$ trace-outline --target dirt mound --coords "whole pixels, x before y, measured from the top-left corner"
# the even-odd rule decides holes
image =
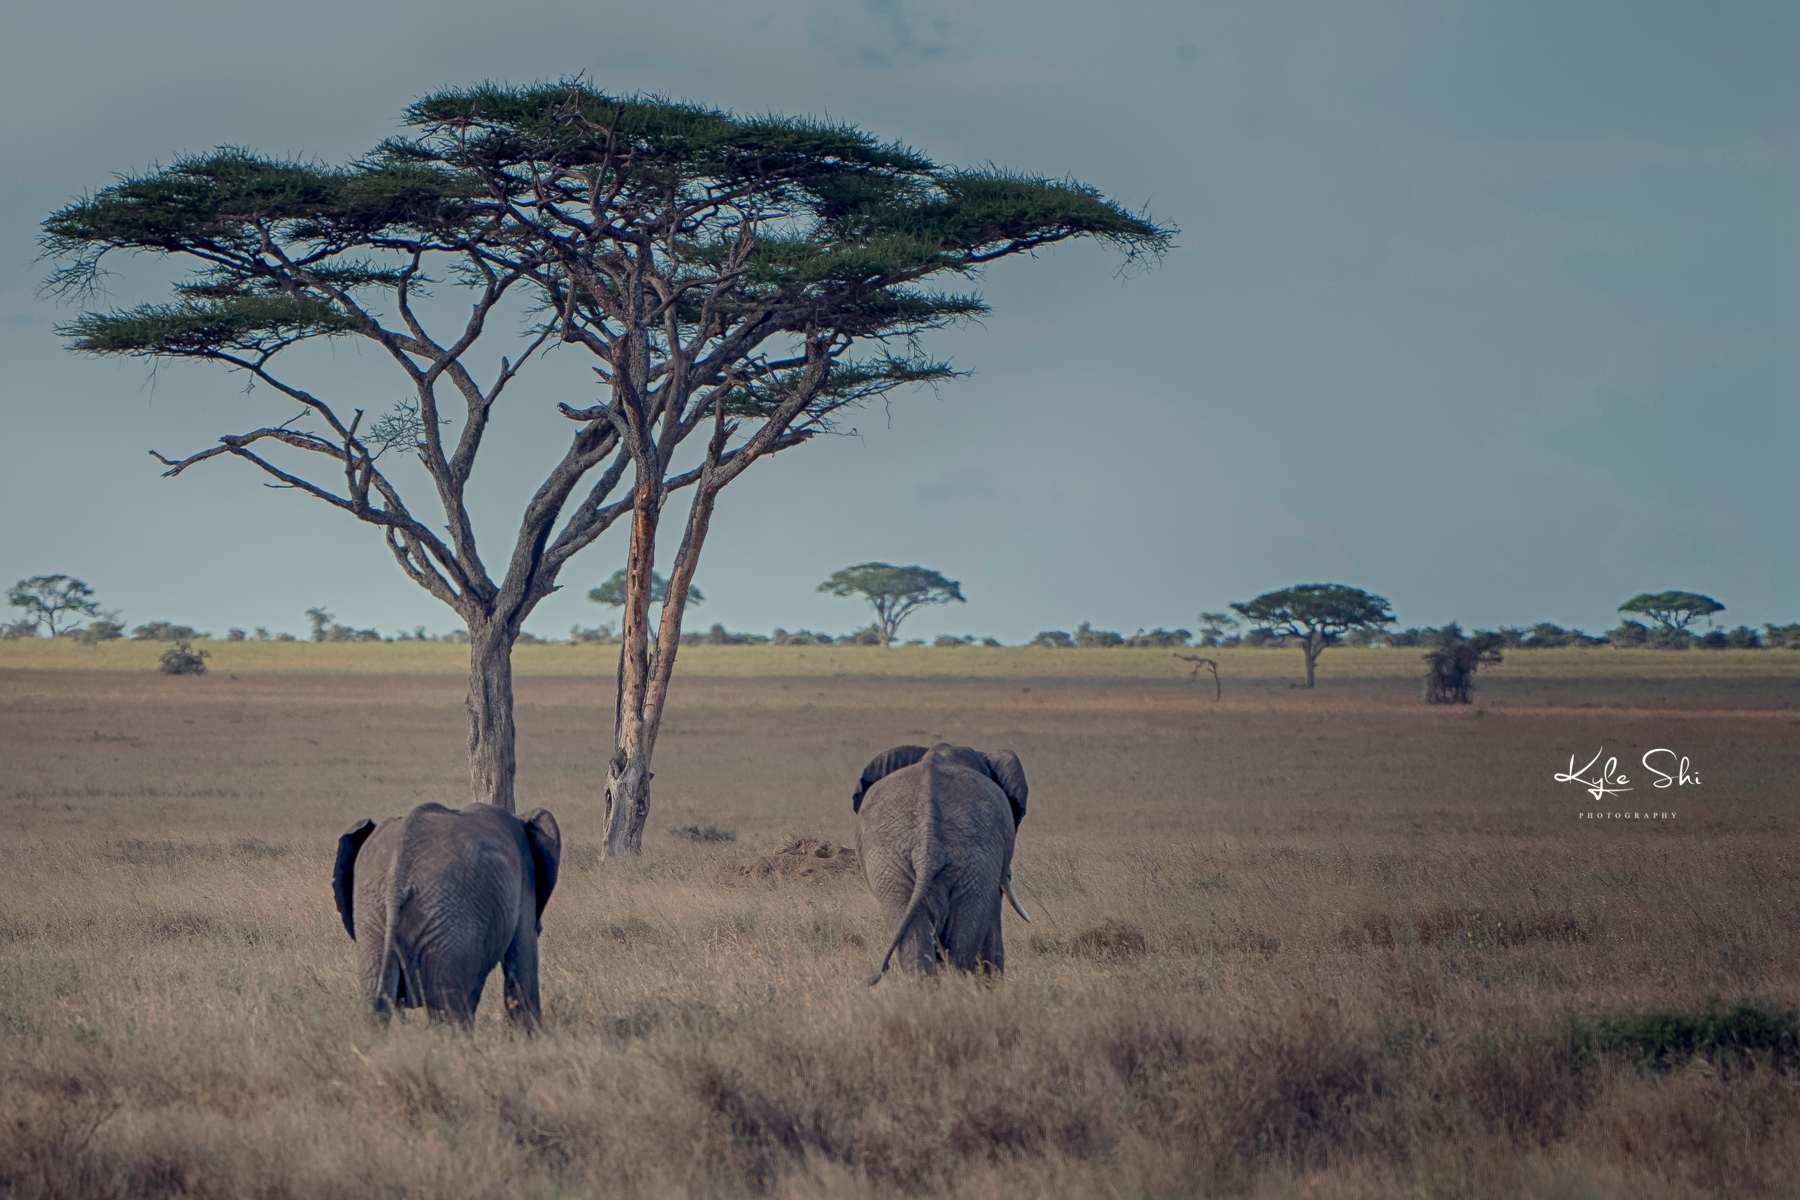
[[[773,853],[755,858],[739,868],[741,875],[763,879],[813,879],[834,876],[859,874],[860,866],[856,851],[852,848],[808,838],[796,837]]]

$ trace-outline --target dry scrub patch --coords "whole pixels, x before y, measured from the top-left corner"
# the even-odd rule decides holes
[[[496,992],[471,1035],[406,1018],[383,1030],[364,1017],[328,884],[336,836],[355,819],[462,794],[461,679],[428,674],[240,674],[193,678],[96,671],[0,671],[0,1196],[968,1195],[999,1196],[1786,1195],[1800,1172],[1800,1086],[1791,1012],[1800,993],[1792,784],[1800,755],[1776,704],[1789,676],[1557,684],[1602,708],[1450,714],[1275,692],[1237,708],[1146,678],[706,674],[678,682],[659,753],[654,829],[719,826],[739,833],[734,844],[652,833],[641,861],[601,863],[594,795],[610,681],[549,675],[521,680],[521,797],[555,810],[568,839],[563,878],[544,918],[544,1034],[525,1039],[497,1020]],[[938,737],[1019,750],[1034,785],[1014,873],[1033,925],[1009,917],[1006,979],[862,982],[882,941],[878,911],[850,857],[849,792],[863,763],[887,745]],[[1706,785],[1668,823],[1580,823],[1583,798],[1548,777],[1587,744],[1678,746],[1706,771]],[[1667,708],[1641,704],[1650,686],[1674,690]],[[1393,687],[1373,673],[1344,690]]]

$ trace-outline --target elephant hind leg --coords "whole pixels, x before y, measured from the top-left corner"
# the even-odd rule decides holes
[[[509,1017],[530,1027],[539,1023],[542,1018],[538,982],[538,964],[535,937],[528,938],[521,933],[506,951],[501,963],[504,983],[505,1006]]]

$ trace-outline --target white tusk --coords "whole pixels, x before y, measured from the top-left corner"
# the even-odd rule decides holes
[[[1010,880],[1004,879],[1001,882],[1001,889],[1014,910],[1022,919],[1029,923],[1031,919],[1014,895],[1010,886]]]

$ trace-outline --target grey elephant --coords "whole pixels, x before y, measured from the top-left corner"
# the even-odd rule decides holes
[[[502,966],[508,1015],[531,1025],[539,1020],[538,945],[542,913],[557,881],[561,834],[552,813],[540,808],[521,817],[484,803],[459,811],[429,802],[396,819],[360,821],[340,837],[333,884],[338,911],[356,946],[359,983],[375,1012],[385,1017],[397,1008],[417,1008],[467,1024],[473,1017],[487,978],[496,964]]]
[[[899,745],[872,760],[862,773],[853,798],[858,856],[892,939],[869,984],[878,983],[895,953],[905,947],[901,960],[933,975],[940,960],[963,970],[1004,972],[1001,897],[1029,922],[1011,889],[1011,864],[1017,827],[1025,814],[1028,787],[1020,760],[1011,750],[988,753],[942,742],[932,747]]]

